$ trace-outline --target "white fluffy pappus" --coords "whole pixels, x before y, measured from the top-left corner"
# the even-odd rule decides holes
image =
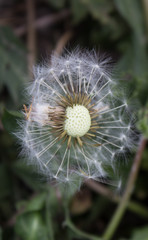
[[[21,128],[17,135],[22,142],[22,152],[27,158],[29,163],[34,164],[38,167],[39,171],[49,178],[54,179],[58,182],[76,183],[80,186],[83,181],[87,179],[94,179],[99,181],[108,182],[113,178],[108,173],[111,169],[115,172],[116,161],[120,161],[133,146],[133,140],[132,123],[128,109],[128,105],[121,91],[117,86],[117,82],[109,72],[108,63],[108,59],[99,59],[93,51],[84,53],[78,51],[59,57],[52,56],[50,66],[45,66],[37,67],[35,71],[35,80],[32,84],[28,92],[28,99],[32,102],[28,108],[24,105],[25,111],[25,119],[20,124]]]

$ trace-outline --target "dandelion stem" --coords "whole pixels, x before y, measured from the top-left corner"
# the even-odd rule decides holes
[[[49,203],[49,194],[50,196],[49,192],[47,195],[46,202],[46,221],[47,227],[48,235],[50,239],[50,240],[54,240],[55,239],[54,236],[53,228],[52,223],[51,215],[51,211]]]
[[[103,239],[106,240],[110,240],[114,234],[121,220],[128,205],[129,201],[130,198],[133,191],[134,186],[137,176],[140,165],[141,160],[142,158],[142,154],[145,148],[147,140],[143,138],[140,144],[132,166],[128,181],[127,182],[127,186],[126,188],[123,196],[120,203],[117,208],[106,230],[103,236]]]
[[[79,236],[86,239],[91,240],[89,239],[94,240],[103,240],[102,238],[92,235],[82,231],[75,226],[72,222],[70,218],[69,212],[68,210],[68,206],[66,205],[65,207],[66,219],[64,223],[67,227],[68,227],[75,233]]]
[[[68,154],[67,167],[67,181],[69,178],[69,167],[70,155],[70,149],[68,149]]]
[[[115,194],[108,188],[99,183],[92,180],[88,180],[85,182],[88,187],[98,193],[105,197],[106,197],[110,200],[116,203],[120,203],[120,202],[122,198],[118,195]],[[131,211],[146,219],[148,219],[148,208],[145,207],[141,205],[138,202],[130,201],[129,200],[127,208]]]

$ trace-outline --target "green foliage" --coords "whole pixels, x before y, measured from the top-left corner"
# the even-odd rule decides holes
[[[22,91],[24,87],[23,85],[27,82],[27,74],[26,76],[27,71],[26,50],[25,48],[19,39],[15,36],[10,28],[6,27],[0,27],[0,52],[1,56],[0,73],[1,73],[0,80],[0,91],[1,91],[6,87],[9,93],[11,98],[13,101],[13,103],[17,104],[21,103],[20,99],[22,98]]]
[[[26,102],[23,97],[23,91],[28,83],[27,66],[27,35],[23,36],[22,39],[14,34],[11,28],[7,26],[0,27],[0,57],[1,61],[0,68],[0,113],[1,117],[0,122],[0,192],[0,221],[2,225],[0,229],[0,240],[62,240],[84,239],[78,229],[100,236],[103,233],[112,214],[116,204],[95,193],[87,188],[86,201],[82,201],[81,191],[80,194],[80,205],[77,194],[74,198],[75,186],[70,185],[67,189],[63,185],[59,186],[50,186],[44,176],[40,175],[35,167],[31,165],[27,165],[22,159],[18,159],[18,155],[19,151],[15,139],[12,134],[18,127],[17,120],[23,119],[23,115],[16,110],[22,109],[22,104]],[[83,47],[90,48],[99,48],[101,52],[106,52],[110,54],[117,63],[115,67],[118,73],[118,77],[124,79],[130,92],[130,98],[135,99],[136,104],[135,109],[138,114],[138,120],[136,126],[145,138],[148,138],[148,34],[146,31],[148,23],[146,19],[146,6],[144,6],[145,1],[132,0],[47,0],[46,3],[50,13],[54,12],[59,13],[64,9],[68,9],[71,13],[71,18],[62,19],[60,23],[55,21],[49,32],[49,28],[37,29],[39,37],[37,43],[38,57],[42,55],[42,47],[39,39],[44,38],[43,42],[48,43],[46,47],[54,49],[59,40],[59,36],[69,29],[74,32],[74,36],[69,46],[78,44]],[[148,240],[148,229],[146,220],[135,213],[127,211],[114,239]],[[148,198],[147,178],[148,174],[148,151],[146,147],[144,152],[140,171],[136,187],[134,188],[133,197],[142,208],[138,207],[144,211]],[[74,226],[78,226],[77,234],[64,225],[65,217],[64,206],[67,199],[76,206],[79,204],[79,208],[75,212],[79,210],[79,214],[75,215],[70,209]],[[116,177],[121,172],[124,176],[123,182],[126,182],[130,167],[129,157],[127,163],[123,163],[122,159],[118,162],[115,171],[111,174]],[[44,11],[40,13],[40,7],[42,1],[36,5],[36,16],[42,15]],[[26,20],[22,25],[23,19],[27,18],[22,14],[20,22],[17,26],[26,25]],[[89,205],[85,212],[82,211],[86,203]],[[19,4],[19,1],[14,0],[12,4],[15,3]]]
[[[139,121],[137,123],[137,128],[141,131],[144,136],[144,137],[148,139],[148,103],[145,108],[140,110],[139,111]]]
[[[11,133],[15,131],[18,126],[17,120],[20,119],[22,119],[23,115],[17,111],[8,111],[5,109],[3,113],[2,120],[3,125],[6,130]]]
[[[123,0],[125,1],[119,0],[114,0],[116,6],[121,15],[122,16],[123,16],[129,25],[130,26],[137,37],[142,40],[144,31],[144,24],[143,26],[144,21],[142,13],[142,9],[141,4],[139,1],[135,0]]]
[[[20,210],[23,209],[23,212],[18,216],[16,221],[15,230],[18,236],[25,240],[45,239],[49,239],[47,237],[47,232],[45,224],[41,215],[39,211],[43,209],[45,202],[46,193],[41,193],[29,201],[27,201],[21,206]]]
[[[128,37],[130,37],[127,43],[123,49],[124,53],[119,63],[120,69],[126,73],[128,72],[129,73],[137,78],[141,78],[140,79],[139,81],[144,80],[143,78],[147,77],[147,62],[148,64],[147,53],[146,48],[147,44],[146,40],[144,40],[146,36],[145,37],[144,20],[144,16],[143,16],[141,3],[137,0],[130,0],[132,1],[124,0],[126,1],[119,0],[115,0],[115,3],[118,10],[123,18],[124,18],[131,29],[132,30]],[[137,89],[139,86],[139,84],[137,84]]]
[[[81,0],[82,3],[87,6],[87,8],[94,18],[99,21],[103,23],[104,24],[108,24],[111,19],[109,15],[113,9],[113,3],[112,1],[102,0]]]
[[[11,166],[11,170],[15,173],[17,177],[21,179],[27,186],[35,191],[40,191],[38,190],[46,189],[46,182],[43,176],[41,176],[35,171],[35,167],[30,165],[31,166],[26,165],[26,163],[21,159],[17,161]]]
[[[81,21],[87,16],[88,12],[88,8],[84,5],[82,1],[76,0],[71,0],[70,5],[71,3],[71,9],[73,16],[73,21],[75,24],[80,22]]]
[[[148,172],[148,163],[147,158],[148,154],[148,150],[146,149],[143,154],[142,165],[141,164],[142,169]],[[146,184],[145,187],[147,187]]]
[[[43,220],[39,212],[32,212],[30,213],[26,213],[22,215],[20,215],[17,219],[15,227],[15,230],[18,236],[20,236],[22,240],[38,240],[42,239],[44,240],[48,240],[47,234],[47,230],[45,224],[44,226]]]
[[[148,240],[148,226],[147,226],[134,230],[131,240]]]
[[[38,195],[34,198],[29,201],[26,207],[24,212],[36,211],[41,210],[44,206],[46,197],[46,193],[44,192]]]

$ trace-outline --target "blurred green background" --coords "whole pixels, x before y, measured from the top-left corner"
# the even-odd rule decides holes
[[[78,46],[83,49],[95,49],[100,54],[106,54],[112,57],[112,62],[119,79],[127,85],[130,99],[134,101],[137,118],[137,127],[142,133],[144,137],[148,138],[148,0],[25,0],[0,0],[0,7],[0,240],[57,240],[96,239],[89,235],[96,235],[98,240],[103,235],[120,200],[115,199],[116,194],[122,198],[122,194],[108,186],[98,183],[96,188],[92,185],[84,185],[81,190],[68,199],[68,213],[73,224],[66,224],[64,202],[66,201],[62,195],[59,187],[48,183],[29,166],[24,163],[18,156],[20,149],[12,133],[17,127],[17,121],[21,116],[19,112],[25,103],[24,90],[33,79],[33,65],[46,61],[50,61],[50,55],[55,54],[59,55],[63,53],[65,48],[69,51]],[[131,201],[135,203],[135,208],[128,207],[112,239],[117,240],[148,240],[148,148],[144,149],[139,174],[133,192]],[[134,152],[122,169],[123,175],[126,181],[134,156]]]

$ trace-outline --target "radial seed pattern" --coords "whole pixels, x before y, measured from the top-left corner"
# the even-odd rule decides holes
[[[98,60],[94,54],[73,53],[59,58],[53,57],[51,66],[40,67],[36,69],[35,76],[35,80],[29,91],[29,97],[31,102],[29,108],[24,105],[25,111],[25,118],[19,136],[23,143],[23,147],[25,154],[32,163],[37,165],[40,171],[44,173],[46,176],[61,182],[70,182],[79,179],[80,182],[87,178],[91,178],[100,180],[109,178],[107,171],[107,166],[114,169],[114,164],[119,156],[123,155],[132,146],[130,137],[131,131],[131,124],[127,112],[128,107],[126,101],[121,96],[117,98],[117,93],[115,81],[113,81],[106,68],[107,60]]]

